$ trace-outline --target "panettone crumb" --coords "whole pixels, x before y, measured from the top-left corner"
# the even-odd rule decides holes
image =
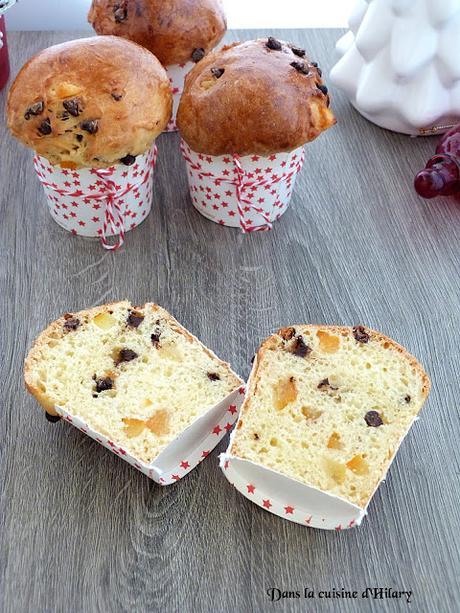
[[[241,427],[237,428],[229,453],[259,463],[305,483],[350,501],[364,508],[384,475],[398,445],[421,408],[429,392],[429,379],[418,362],[401,347],[383,335],[360,326],[352,328],[301,325],[281,330],[263,343],[257,355],[247,397],[241,411]]]
[[[163,309],[153,304],[147,304],[139,308],[132,307],[129,302],[120,302],[65,316],[52,324],[42,333],[28,355],[25,365],[25,378],[28,389],[51,414],[55,405],[82,419],[91,427],[123,447],[138,459],[148,463],[198,417],[205,413],[242,384],[239,378],[220,360],[193,337]]]

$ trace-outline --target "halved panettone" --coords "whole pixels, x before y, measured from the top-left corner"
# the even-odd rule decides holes
[[[354,328],[312,325],[298,325],[282,329],[263,342],[257,354],[237,428],[227,455],[249,460],[313,487],[348,501],[364,509],[384,476],[399,446],[426,399],[430,388],[429,378],[415,358],[393,340],[375,331],[359,326]]]
[[[97,307],[74,314],[67,314],[53,323],[38,337],[25,362],[25,379],[27,388],[45,409],[52,421],[56,406],[81,419],[93,429],[112,440],[125,449],[135,458],[149,464],[161,451],[199,417],[215,406],[241,385],[241,381],[224,361],[219,359],[184,328],[164,309],[154,304],[135,307],[125,301]]]

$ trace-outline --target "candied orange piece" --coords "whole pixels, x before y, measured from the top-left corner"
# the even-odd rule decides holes
[[[273,391],[273,399],[274,405],[277,410],[281,410],[285,408],[289,403],[293,401],[297,398],[298,392],[296,384],[294,377],[290,377],[285,380],[281,380],[274,386]]]
[[[309,420],[315,420],[319,418],[322,414],[322,411],[311,407],[306,406],[302,406],[301,411],[304,417]]]
[[[340,343],[340,339],[339,337],[328,332],[320,329],[317,333],[317,336],[319,340],[319,348],[322,352],[327,353],[334,353],[339,350]]]
[[[62,168],[65,169],[75,170],[77,168],[77,164],[75,162],[69,161],[63,161],[58,165]]]
[[[107,312],[102,312],[97,315],[93,318],[93,322],[100,328],[104,330],[110,329],[116,323],[116,319],[112,315]]]
[[[369,470],[368,464],[363,457],[362,454],[357,454],[359,455],[354,456],[351,460],[347,462],[346,466],[353,472],[358,475],[364,475],[368,474]]]
[[[166,434],[169,432],[169,413],[165,410],[157,410],[145,423],[146,427],[152,432],[158,436]]]
[[[123,418],[122,420],[125,425],[125,433],[129,438],[133,438],[141,434],[146,426],[146,422],[144,420],[132,418]]]
[[[341,437],[340,436],[337,432],[332,432],[328,441],[327,447],[330,449],[342,449]]]
[[[63,82],[58,84],[55,90],[56,95],[60,98],[64,98],[72,96],[79,94],[82,90],[81,86],[75,85],[71,83],[67,82]]]

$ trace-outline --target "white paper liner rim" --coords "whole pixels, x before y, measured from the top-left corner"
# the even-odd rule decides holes
[[[162,450],[158,456],[148,464],[132,455],[128,451],[105,435],[90,426],[76,414],[68,412],[57,404],[54,408],[55,412],[68,422],[130,464],[139,471],[161,485],[169,485],[175,483],[184,477],[206,458],[233,426],[237,418],[243,395],[243,387],[237,387],[219,403],[198,417],[182,432]],[[210,418],[215,418],[211,421],[214,425],[212,430],[203,428],[207,426]],[[195,445],[191,444],[190,435],[196,436]],[[161,465],[162,457],[166,457],[168,463]]]
[[[225,476],[234,487],[247,498],[262,508],[292,522],[315,528],[338,531],[356,526],[359,526],[367,511],[342,498],[301,482],[263,465],[240,457],[224,453],[219,455],[219,464]],[[335,504],[344,508],[337,513],[321,513],[313,511],[308,503],[293,501],[293,498],[300,499],[295,490],[304,493],[306,501],[313,496],[323,499],[322,503],[326,505]],[[272,480],[280,486],[285,485],[286,492],[284,497],[272,494],[270,488],[266,488],[254,479],[253,474],[244,474],[249,468],[249,473],[259,472],[265,481]],[[348,508],[350,512],[346,515],[345,508]]]

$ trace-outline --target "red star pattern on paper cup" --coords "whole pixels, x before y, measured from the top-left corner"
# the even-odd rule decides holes
[[[168,453],[168,468],[159,470],[155,460],[147,464],[134,457],[125,449],[118,444],[93,429],[86,423],[78,417],[70,414],[60,407],[55,407],[56,412],[67,422],[95,440],[100,444],[141,472],[161,485],[170,485],[179,481],[209,456],[211,452],[233,426],[238,417],[239,408],[244,394],[244,388],[239,388],[230,394],[222,403],[215,408],[219,409],[219,417],[210,429],[207,425],[207,419],[203,420],[197,433],[196,441],[189,445],[187,456],[184,457],[179,437],[168,445],[168,450],[175,453]]]
[[[317,499],[312,498],[312,493],[308,487],[252,461],[246,460],[223,453],[220,457],[220,466],[227,480],[244,496],[263,509],[284,519],[306,526],[323,529],[333,530],[337,532],[358,526],[366,513],[365,509],[361,509],[350,503],[346,503],[346,508],[342,505],[337,506],[333,496],[319,504]],[[272,478],[277,475],[282,479],[276,478],[275,482]],[[303,489],[300,496],[299,487]]]
[[[151,208],[153,189],[153,172],[157,156],[157,148],[154,144],[149,151],[137,157],[133,165],[129,166],[120,164],[106,169],[96,169],[86,168],[71,170],[51,165],[44,157],[35,156],[34,165],[37,175],[43,186],[51,215],[59,225],[73,234],[88,237],[99,237],[105,248],[110,250],[117,249],[122,246],[126,232],[136,227],[147,217]],[[115,236],[116,240],[110,243],[107,239]]]
[[[212,156],[196,153],[182,140],[181,149],[186,163],[192,204],[202,215],[216,223],[232,227],[239,227],[244,233],[271,229],[274,222],[280,218],[289,205],[297,174],[301,170],[304,160],[304,148],[300,147],[292,152],[273,154],[269,156],[240,156],[234,155]]]

